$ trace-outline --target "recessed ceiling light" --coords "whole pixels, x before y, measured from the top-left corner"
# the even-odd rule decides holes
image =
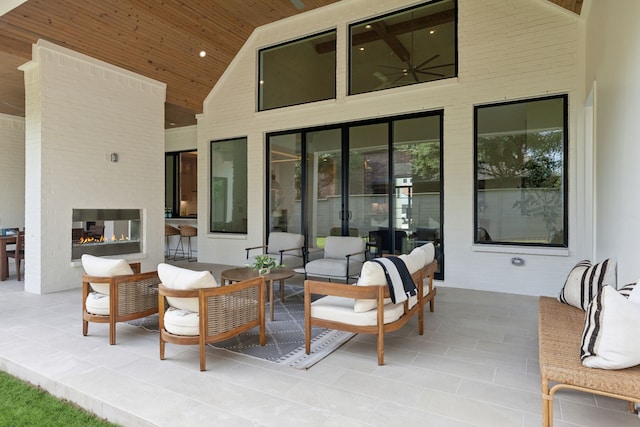
[[[364,27],[367,29],[371,29],[373,27],[369,24],[368,24]]]
[[[202,50],[203,51],[200,51],[199,55],[202,59],[203,58],[206,56],[206,51]]]
[[[366,49],[364,47],[360,47],[359,49],[360,51],[364,51]]]
[[[436,30],[431,30],[430,29],[429,34],[435,34],[436,32]]]
[[[171,126],[175,126],[176,124],[173,122],[169,122],[170,127]]]

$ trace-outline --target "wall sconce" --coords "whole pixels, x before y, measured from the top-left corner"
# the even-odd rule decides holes
[[[113,153],[110,154],[110,161],[114,163],[118,162],[118,153],[113,152]]]

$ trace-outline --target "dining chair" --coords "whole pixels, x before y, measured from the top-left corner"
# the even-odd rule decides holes
[[[17,279],[19,282],[21,279],[21,265],[24,258],[24,231],[19,231],[16,236],[16,240],[15,249],[6,251],[7,258],[13,258],[15,262]]]

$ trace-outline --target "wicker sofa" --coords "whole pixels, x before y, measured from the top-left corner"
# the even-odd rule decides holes
[[[430,243],[423,247],[417,248],[408,255],[402,255],[418,289],[418,295],[398,304],[391,303],[389,290],[382,268],[370,260],[364,263],[361,275],[356,285],[306,280],[304,297],[305,311],[305,350],[308,355],[311,351],[311,327],[321,327],[351,332],[377,335],[377,356],[379,365],[384,365],[384,335],[402,328],[414,315],[418,315],[418,332],[421,336],[424,331],[424,308],[428,301],[432,312],[434,308],[434,298],[437,292],[433,285],[433,277],[438,265],[434,258],[434,245]],[[321,298],[312,302],[314,294],[325,295]],[[379,267],[379,272],[375,271]]]
[[[556,298],[540,297],[539,302],[539,355],[543,410],[543,426],[548,427],[553,426],[553,400],[556,392],[562,389],[572,389],[621,399],[629,401],[629,409],[633,410],[633,402],[640,403],[640,365],[626,369],[612,370],[589,368],[582,365],[580,358],[581,339],[585,322],[585,312],[579,309],[560,302]],[[550,388],[550,383],[554,383]]]

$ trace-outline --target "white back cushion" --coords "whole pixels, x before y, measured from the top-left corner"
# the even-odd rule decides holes
[[[344,258],[349,254],[360,252],[364,252],[361,254],[350,257],[351,260],[364,262],[365,240],[359,237],[343,236],[327,236],[325,241],[324,256],[325,258],[340,259]]]
[[[179,290],[190,290],[204,288],[217,287],[218,285],[212,274],[208,271],[196,271],[186,269],[163,263],[158,265],[158,275],[163,285],[168,288]],[[171,306],[184,310],[198,313],[199,309],[198,298],[182,298],[168,297],[167,300]]]
[[[272,254],[278,254],[282,250],[294,248],[301,248],[304,244],[304,235],[285,232],[271,232],[269,236],[267,253]],[[287,251],[283,253],[285,254],[298,256],[302,256],[302,248],[297,250]]]
[[[432,263],[435,257],[435,248],[434,243],[430,242],[415,248],[412,252],[421,251],[425,254],[424,266]]]
[[[381,265],[375,262],[370,261],[366,261],[363,265],[360,275],[355,286],[388,286],[385,274]],[[424,256],[420,254],[403,254],[398,257],[404,261],[411,275],[424,266],[423,262]],[[377,300],[373,299],[354,299],[354,312],[359,313],[369,311],[377,307]],[[386,305],[392,302],[390,298],[384,298],[384,304]]]
[[[356,286],[386,286],[387,284],[385,273],[381,265],[375,262],[367,261],[363,265],[360,275],[356,284]],[[377,301],[374,299],[355,299],[354,304],[354,311],[358,313],[361,312],[365,312],[377,308]],[[387,298],[384,302],[386,304],[391,302],[391,298]]]
[[[98,257],[84,253],[81,258],[82,265],[85,273],[91,276],[102,277],[110,277],[133,274],[133,271],[127,261],[123,259],[117,259]],[[107,295],[109,295],[109,284],[91,283],[92,288],[97,292]]]

